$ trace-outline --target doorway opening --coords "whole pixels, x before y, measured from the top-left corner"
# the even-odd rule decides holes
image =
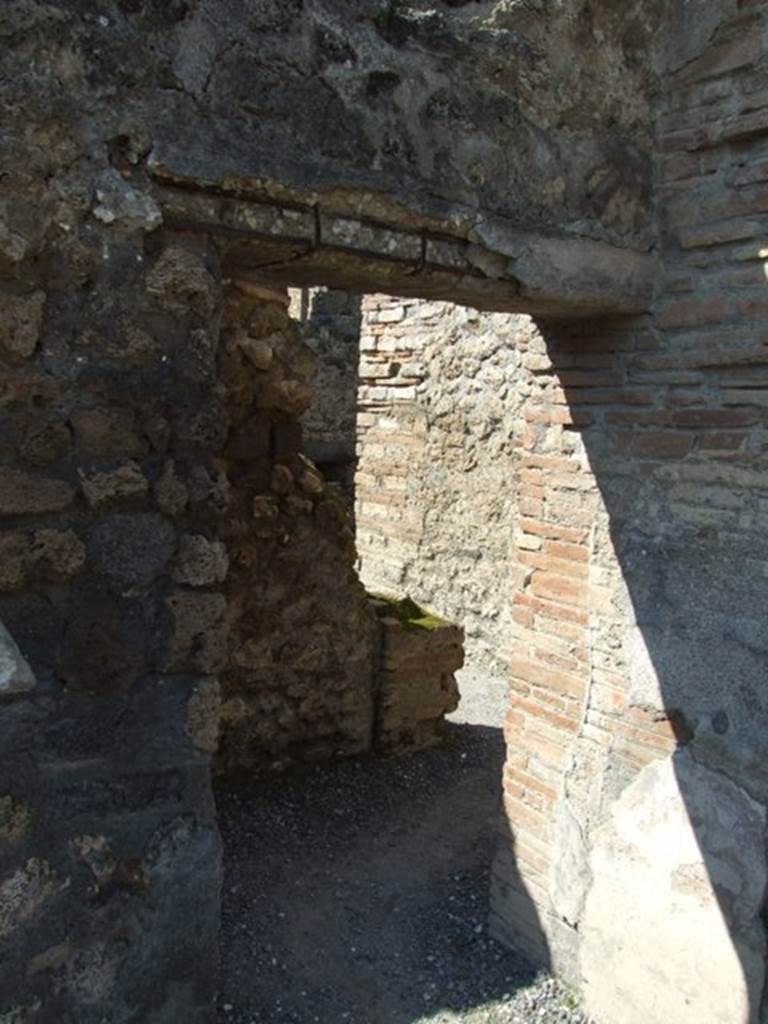
[[[315,361],[313,402],[301,415],[303,447],[345,507],[357,548],[356,568],[367,591],[414,604],[458,624],[464,632],[465,665],[457,673],[462,702],[449,716],[446,743],[395,757],[346,759],[243,782],[218,781],[217,801],[225,852],[220,1019],[308,1022],[367,1021],[391,1022],[504,1020],[542,1004],[559,1013],[566,995],[556,984],[488,935],[488,900],[501,806],[508,662],[507,589],[514,500],[512,455],[518,357],[510,317],[440,302],[310,288],[289,290],[291,315]],[[427,690],[434,650],[409,670]]]

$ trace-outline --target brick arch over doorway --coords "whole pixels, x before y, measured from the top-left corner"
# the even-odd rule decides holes
[[[8,949],[1,991],[18,1020],[210,1020],[217,923],[218,844],[208,776],[220,701],[216,677],[230,670],[230,638],[244,623],[238,574],[263,571],[259,530],[271,530],[273,497],[289,484],[275,447],[289,442],[303,383],[273,309],[275,288],[303,282],[438,298],[521,316],[517,336],[530,390],[516,435],[520,497],[510,593],[515,623],[505,808],[491,908],[495,933],[576,981],[602,1024],[700,1020],[757,1022],[764,985],[766,640],[765,316],[765,10],[759,3],[706,2],[690,26],[683,8],[662,25],[659,3],[563,5],[544,18],[496,4],[452,8],[413,1],[384,19],[367,10],[345,28],[346,4],[233,6],[226,18],[212,3],[56,7],[18,0],[1,26],[12,71],[1,84],[10,112],[0,229],[2,408],[3,619],[0,940]],[[345,532],[298,452],[288,454],[298,520],[342,552]],[[266,406],[253,381],[260,355],[239,330],[255,318],[276,360]],[[371,54],[385,54],[393,90],[376,89]],[[266,407],[281,412],[250,423],[242,456],[235,428]],[[418,89],[430,96],[419,125],[408,119]],[[301,599],[302,559],[287,576]],[[279,584],[277,542],[265,570]],[[462,74],[476,89],[468,109]]]

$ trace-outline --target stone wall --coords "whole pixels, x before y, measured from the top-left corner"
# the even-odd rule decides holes
[[[374,711],[375,620],[354,570],[355,552],[353,531],[343,499],[302,452],[301,416],[311,406],[314,359],[296,323],[288,316],[288,296],[249,287],[231,310],[225,329],[221,369],[228,428],[226,455],[231,500],[221,533],[229,551],[230,631],[230,656],[221,673],[221,738],[215,763],[219,771],[229,772],[279,766],[290,760],[312,760],[363,752],[371,748]]]
[[[357,535],[362,577],[368,588],[407,594],[463,625],[470,662],[503,676],[509,658],[509,547],[514,521],[515,475],[510,438],[524,398],[519,382],[517,341],[507,314],[484,314],[448,303],[426,302],[374,295],[364,298],[360,371],[359,454],[357,478]]]
[[[410,702],[397,698],[402,735],[376,725],[393,689],[379,682],[380,626],[354,570],[354,539],[345,502],[302,453],[299,417],[311,400],[312,357],[287,311],[288,298],[251,282],[222,284],[216,253],[168,236],[146,260],[140,247],[111,223],[96,236],[110,261],[69,310],[55,286],[26,292],[10,279],[3,294],[5,388],[0,514],[4,520],[0,613],[10,632],[3,634],[1,690],[4,749],[0,937],[14,952],[0,988],[25,1019],[101,1020],[108,1007],[115,1019],[164,1014],[191,1020],[211,1002],[215,972],[198,970],[216,951],[219,857],[209,780],[209,760],[225,774],[370,751],[380,731],[388,750],[432,741],[418,731],[451,704],[452,691],[440,702],[430,690],[428,714],[417,698],[431,680],[411,675]],[[173,964],[160,957],[145,928],[163,945],[169,934],[183,934]],[[185,873],[194,871],[204,893],[183,886]],[[116,913],[123,924],[117,936],[111,924]]]
[[[402,2],[392,6],[371,0],[323,0],[308,8],[297,0],[252,8],[216,0],[197,0],[159,10],[150,5],[116,10],[107,25],[39,11],[36,22],[53,19],[63,47],[71,34],[92,48],[108,47],[113,66],[131,68],[137,48],[149,40],[156,49],[149,83],[135,66],[130,83],[142,86],[132,109],[152,86],[165,90],[165,102],[152,110],[152,166],[157,175],[175,180],[227,183],[284,197],[329,197],[345,209],[385,219],[406,207],[414,219],[475,234],[474,241],[514,225],[645,246],[650,238],[652,68],[645,51],[665,6],[656,0],[619,7],[611,0],[595,0],[586,8],[571,4]],[[129,117],[121,131],[136,132]]]
[[[210,789],[210,760],[225,774],[370,751],[380,732],[388,751],[433,740],[425,731],[452,701],[451,682],[441,702],[430,689],[428,714],[417,696],[431,680],[411,675],[410,702],[397,698],[401,735],[377,725],[393,687],[380,682],[381,628],[354,569],[354,539],[346,504],[301,451],[300,416],[311,402],[313,359],[288,311],[288,296],[251,281],[223,281],[217,251],[193,238],[158,233],[151,211],[142,228],[125,222],[122,193],[95,195],[101,227],[82,226],[55,254],[65,273],[85,264],[90,274],[73,296],[70,279],[50,276],[30,287],[31,266],[21,261],[2,279],[3,465],[0,492],[2,532],[0,683],[4,768],[0,782],[0,940],[7,949],[0,986],[10,1011],[27,1020],[207,1019],[214,991],[218,914],[219,848]],[[174,958],[162,952],[174,935]]]
[[[354,503],[354,484],[356,453],[356,430],[360,323],[360,296],[336,290],[316,288],[312,289],[291,289],[291,315],[301,323],[303,339],[316,356],[313,383],[314,398],[311,405],[301,418],[305,451],[321,470],[325,479],[337,483],[351,508]]]
[[[2,383],[0,512],[1,526],[0,616],[30,666],[27,672],[6,636],[0,702],[3,760],[0,772],[0,922],[2,1006],[9,1019],[33,1021],[112,1019],[170,1019],[178,1007],[187,1020],[199,1020],[215,991],[214,970],[201,967],[216,953],[218,920],[219,846],[209,782],[209,760],[216,743],[219,694],[215,674],[225,658],[226,554],[217,538],[227,495],[221,460],[225,426],[213,388],[223,287],[216,255],[204,246],[171,246],[146,257],[141,222],[105,224],[105,212],[81,230],[88,193],[69,207],[71,232],[61,232],[42,264],[27,259],[22,234],[7,238],[0,286]],[[213,566],[204,578],[189,575],[194,551]],[[132,211],[147,216],[143,228],[153,227],[151,207]],[[204,888],[187,884],[192,877],[204,880]]]
[[[303,453],[305,430],[312,439],[337,437],[340,425],[349,422],[349,412],[334,394],[321,396],[319,412],[312,413],[314,400],[329,378],[315,367],[339,358],[334,344],[353,345],[353,334],[344,323],[356,300],[333,292],[314,294],[303,330],[288,314],[289,296],[242,283],[238,300],[227,305],[220,368],[229,431],[225,452],[230,500],[220,534],[227,546],[227,589],[230,595],[228,659],[220,668],[221,694],[220,738],[214,768],[225,774],[280,768],[291,762],[325,760],[379,750],[389,752],[429,745],[439,736],[444,712],[451,709],[453,670],[460,666],[462,636],[446,622],[434,630],[416,629],[408,631],[410,660],[399,660],[395,677],[388,669],[393,643],[355,571],[355,537],[347,499]],[[196,583],[193,571],[212,572],[210,553],[192,550],[185,582]],[[451,638],[438,648],[452,653],[426,669],[436,637]],[[322,360],[313,355],[307,336],[322,350]],[[320,334],[321,308],[331,309]],[[335,385],[340,376],[326,371]]]
[[[38,0],[10,0],[0,28],[9,65],[2,89],[11,124],[2,153],[10,166],[21,165],[29,183],[46,184],[44,203],[23,202],[3,211],[3,235],[12,250],[32,249],[69,222],[60,213],[90,174],[142,167],[142,188],[152,192],[167,224],[225,235],[233,248],[251,250],[251,269],[279,275],[284,283],[371,289],[371,261],[375,262],[381,291],[455,297],[477,292],[496,308],[525,309],[638,310],[651,294],[652,262],[645,256],[651,241],[653,63],[644,58],[666,4],[648,0],[627,7],[603,0],[575,10],[572,3],[445,4],[431,0],[412,0],[383,8],[379,0],[321,0],[309,7],[295,0],[279,7],[196,0],[157,5],[130,0],[110,3],[98,14],[87,0],[57,6]],[[101,190],[118,187],[110,175]]]
[[[9,633],[3,656],[0,893],[3,1008],[32,1020],[208,1019],[214,991],[218,916],[219,853],[208,767],[221,727],[220,770],[282,763],[288,756],[317,757],[370,749],[373,724],[373,663],[376,623],[354,570],[354,540],[341,501],[300,453],[299,415],[309,403],[311,359],[287,315],[287,296],[223,280],[218,253],[202,239],[158,233],[159,212],[136,182],[104,168],[92,193],[90,170],[57,215],[65,226],[53,241],[30,243],[19,220],[5,240],[0,297],[3,398],[0,442],[2,446],[0,616]],[[10,184],[20,197],[15,218],[36,195],[22,168]]]
[[[372,598],[372,604],[377,613],[379,629],[379,668],[377,682],[377,704],[374,746],[379,753],[393,753],[423,749],[438,743],[444,738],[446,730],[445,714],[455,710],[459,702],[459,693],[454,673],[462,667],[464,658],[462,629],[427,612],[410,599],[391,600]]]

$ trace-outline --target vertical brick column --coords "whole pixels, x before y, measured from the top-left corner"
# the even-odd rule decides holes
[[[408,479],[421,471],[426,443],[426,423],[424,409],[417,403],[417,391],[425,377],[421,362],[423,338],[409,313],[419,311],[419,301],[373,294],[364,296],[362,303],[358,403],[358,462],[356,474],[356,533],[361,565],[361,575],[369,589],[398,592],[402,582],[404,565],[416,557],[424,527],[424,509],[408,499]]]
[[[572,844],[574,829],[588,829],[607,764],[625,777],[672,746],[670,722],[628,707],[626,673],[619,636],[623,628],[623,580],[611,540],[612,515],[599,486],[598,464],[606,447],[606,420],[633,415],[655,401],[651,390],[626,386],[622,363],[628,353],[655,343],[641,323],[617,330],[604,325],[536,325],[527,318],[517,318],[517,341],[522,357],[521,387],[527,399],[515,436],[518,518],[513,543],[512,584],[511,703],[506,722],[508,760],[504,775],[504,803],[509,832],[497,858],[492,902],[495,933],[575,980],[579,976],[577,922],[585,894],[586,874],[577,869],[571,878],[561,862],[564,844]]]

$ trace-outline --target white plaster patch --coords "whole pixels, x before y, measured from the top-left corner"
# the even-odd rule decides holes
[[[672,758],[648,765],[615,803],[610,817],[595,835],[590,865],[594,881],[588,896],[581,925],[582,943],[580,954],[586,1009],[604,1024],[755,1024],[765,975],[765,941],[759,915],[768,879],[764,841],[766,812],[727,778],[698,764],[684,751]]]
[[[30,691],[36,684],[35,676],[9,632],[0,623],[0,696]]]

